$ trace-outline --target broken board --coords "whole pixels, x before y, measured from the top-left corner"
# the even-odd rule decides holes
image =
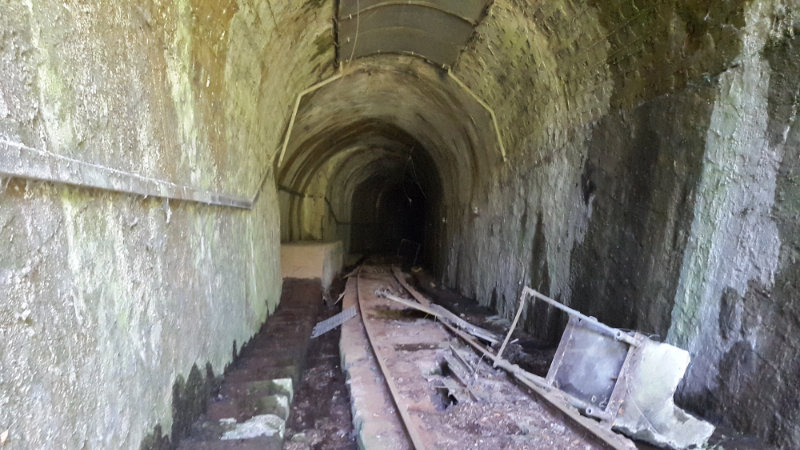
[[[356,316],[356,310],[354,306],[351,307],[347,308],[325,320],[321,321],[315,325],[312,331],[311,338],[315,338],[328,332],[343,324],[348,320]]]

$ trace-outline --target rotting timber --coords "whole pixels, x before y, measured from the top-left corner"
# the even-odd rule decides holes
[[[344,300],[344,308],[356,303],[360,306],[362,322],[350,321],[345,327],[362,327],[375,358],[367,370],[350,361],[344,340],[348,332],[343,332],[343,366],[349,374],[359,445],[368,448],[379,446],[383,448],[441,448],[450,449],[473,448],[634,448],[632,442],[616,434],[554,400],[551,395],[513,372],[493,368],[487,350],[475,352],[468,343],[477,348],[483,348],[472,335],[473,329],[465,331],[454,321],[422,304],[410,308],[400,296],[423,297],[403,280],[403,274],[384,266],[362,266],[349,278]],[[353,387],[365,378],[359,374],[367,372],[382,377],[390,400],[379,400],[392,406],[359,412],[359,404],[368,404]],[[394,422],[395,439],[400,429],[405,441],[386,447],[387,442],[374,440],[381,435],[370,428],[369,421]],[[433,322],[427,315],[442,319]]]

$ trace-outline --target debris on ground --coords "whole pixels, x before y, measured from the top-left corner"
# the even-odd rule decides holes
[[[354,307],[350,307],[345,309],[334,315],[324,320],[317,323],[312,331],[311,338],[315,338],[332,330],[339,326],[356,315],[356,311]]]
[[[372,378],[381,375],[389,400],[370,399],[378,390],[365,392],[359,388],[354,401],[354,416],[359,422],[356,427],[360,447],[389,448],[381,430],[389,431],[395,429],[385,424],[394,421],[411,439],[407,444],[391,448],[421,448],[466,449],[470,448],[585,449],[604,448],[605,444],[579,425],[564,420],[560,411],[530,395],[527,386],[515,383],[504,370],[493,368],[490,360],[475,352],[450,331],[448,326],[465,334],[457,325],[466,325],[463,329],[474,333],[478,328],[452,319],[452,312],[445,313],[426,308],[415,300],[403,299],[425,309],[418,312],[405,305],[377,295],[408,296],[409,292],[387,267],[367,266],[349,279],[343,306],[360,305],[361,319],[358,323],[367,339],[366,344],[351,345],[343,342],[342,350],[348,377],[362,384],[365,376]],[[362,359],[364,345],[371,347],[374,360],[369,368],[362,365],[370,359]],[[499,342],[499,336],[484,329],[474,334],[492,336],[492,341]],[[352,329],[356,320],[347,323],[348,337],[360,331]]]
[[[358,291],[362,317],[382,372],[388,377],[413,377],[409,369],[397,369],[410,361],[402,359],[398,348],[432,349],[439,372],[430,372],[423,378],[439,395],[439,406],[435,414],[419,400],[420,394],[405,393],[407,382],[400,385],[393,380],[386,381],[398,407],[398,412],[414,444],[435,442],[440,448],[469,448],[473,442],[462,429],[453,442],[448,441],[449,421],[460,420],[450,412],[459,410],[462,415],[474,404],[491,410],[496,394],[487,395],[486,381],[498,376],[477,370],[488,362],[509,374],[571,420],[579,429],[592,435],[596,442],[587,444],[590,448],[598,443],[615,448],[634,448],[633,443],[613,431],[663,447],[680,448],[703,445],[714,431],[714,426],[692,416],[676,406],[672,398],[689,362],[688,353],[670,345],[656,342],[642,334],[612,328],[561,304],[528,287],[523,290],[519,309],[503,341],[490,331],[474,325],[433,302],[415,289],[397,267],[390,270],[400,287],[389,277],[385,268],[371,267],[355,274],[358,282],[378,287],[371,292]],[[515,342],[510,340],[527,299],[541,299],[567,313],[570,319],[545,378],[527,371],[503,358],[504,351],[514,352]],[[477,354],[445,338],[425,343],[421,336],[432,334],[420,327],[420,320],[433,319],[471,346]],[[399,325],[391,326],[381,323],[381,319],[401,319],[402,307],[423,313],[424,317],[413,317],[416,321],[414,331],[402,332]],[[529,440],[515,438],[521,430],[529,429],[512,420],[517,425],[490,444],[479,438],[481,445],[498,445],[514,448]],[[417,351],[412,358],[418,370],[431,366],[430,358]],[[477,419],[485,421],[495,417],[512,417],[498,412]],[[479,360],[472,365],[466,354],[474,355]],[[504,430],[502,423],[493,423],[493,430]],[[390,300],[394,307],[372,297]],[[417,337],[411,345],[407,332]],[[494,402],[496,407],[509,408],[501,402]],[[392,350],[389,343],[377,341],[391,339]]]
[[[353,432],[353,418],[351,414],[349,395],[338,349],[342,328],[334,328],[329,332],[310,341],[305,367],[297,387],[290,417],[286,425],[286,440],[283,445],[283,450],[308,450],[313,449],[336,450],[354,450],[358,449]],[[335,305],[323,305],[317,317],[331,316],[339,307]],[[333,295],[344,291],[344,279],[338,278],[333,281],[331,289]],[[353,321],[348,319],[345,324]]]

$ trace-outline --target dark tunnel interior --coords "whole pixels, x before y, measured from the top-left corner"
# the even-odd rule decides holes
[[[420,182],[412,172],[406,171],[400,179],[389,182],[382,175],[377,175],[362,183],[353,194],[351,224],[351,251],[366,254],[388,254],[400,251],[400,243],[405,240],[421,246],[425,241],[425,232],[428,222],[428,211],[427,198]]]

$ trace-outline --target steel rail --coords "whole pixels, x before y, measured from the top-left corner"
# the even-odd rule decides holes
[[[424,450],[428,448],[412,423],[409,413],[401,404],[398,400],[399,396],[399,391],[397,386],[391,376],[382,354],[375,343],[373,325],[366,316],[363,303],[362,286],[360,280],[362,266],[359,266],[356,273],[356,294],[363,325],[366,332],[367,339],[378,363],[395,405],[400,416],[401,421],[412,444],[417,450]]]

